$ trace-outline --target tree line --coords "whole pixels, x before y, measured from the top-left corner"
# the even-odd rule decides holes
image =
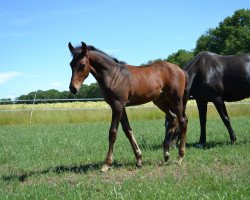
[[[190,51],[183,49],[181,49],[164,59],[158,59],[149,61],[145,64],[149,64],[157,60],[166,61],[176,64],[182,68],[190,61],[200,52],[205,51],[211,51],[211,52],[223,55],[229,55],[242,53],[246,52],[250,52],[250,9],[241,9],[236,11],[233,15],[226,18],[215,28],[210,28],[203,34],[199,37],[196,43],[196,47]],[[31,92],[26,95],[22,95],[15,100],[30,100],[34,99],[35,93],[37,99],[62,99],[85,98],[98,98],[102,97],[98,83],[93,83],[88,86],[84,84],[77,95],[73,95],[68,91],[63,91],[61,92],[54,89],[43,91],[39,90],[35,92]]]
[[[102,98],[102,95],[98,84],[96,83],[92,83],[89,85],[83,84],[81,88],[78,93],[74,95],[69,91],[59,91],[55,89],[52,89],[44,91],[40,90],[31,92],[26,95],[22,95],[16,98],[14,102],[17,103],[22,103],[31,104],[34,102],[30,101],[25,101],[28,100],[32,100],[36,99],[36,102],[39,102],[39,100],[44,100],[41,102],[46,103],[53,103],[58,102],[58,99],[65,99],[65,101],[70,101],[70,99],[77,99],[96,98]],[[0,104],[12,104],[11,99],[1,99],[1,100]]]
[[[30,93],[26,95],[22,95],[16,100],[27,100],[34,99],[34,98],[36,94],[36,99],[56,99],[54,100],[63,99],[73,99],[92,98],[98,98],[102,97],[99,86],[97,83],[92,83],[89,85],[83,84],[79,91],[76,95],[74,95],[69,91],[63,91],[61,92],[57,90],[53,89],[52,89],[45,91],[39,90],[35,92],[30,92]],[[47,101],[50,102],[55,102],[53,101]],[[42,102],[47,102],[45,101],[44,101]]]
[[[208,51],[222,55],[230,55],[250,52],[250,9],[241,9],[236,11],[233,15],[226,18],[221,22],[219,24],[216,28],[210,28],[203,34],[197,39],[196,46],[192,51],[184,50],[186,49],[181,49],[174,53],[170,55],[165,59],[158,59],[150,61],[145,64],[149,64],[157,60],[166,61],[176,64],[182,68],[190,61],[194,58],[194,56],[203,51]]]

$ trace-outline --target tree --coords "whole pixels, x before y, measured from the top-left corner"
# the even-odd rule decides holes
[[[87,98],[99,98],[104,96],[102,94],[99,86],[98,83],[91,83],[88,88],[87,93],[86,99]]]
[[[210,29],[204,34],[200,36],[197,41],[195,51],[194,49],[194,54],[197,54],[202,51],[210,51],[219,54],[229,55],[232,54],[236,54],[250,51],[250,9],[242,9],[235,11],[234,15],[226,18],[218,24],[220,25],[214,29]]]
[[[59,91],[54,89],[49,89],[51,90],[48,90],[44,92],[46,97],[46,99],[59,99],[60,97],[60,92]]]
[[[77,95],[74,95],[68,91],[63,91],[61,92],[57,90],[53,89],[52,89],[45,91],[40,90],[31,92],[26,95],[21,95],[21,96],[16,98],[17,102],[19,100],[33,100],[36,95],[36,99],[65,99],[84,98],[98,98],[103,97],[100,90],[99,86],[97,83],[93,83],[89,85],[83,84]],[[50,103],[57,102],[55,101],[57,100],[53,101],[49,100],[51,101],[42,101],[45,102]],[[32,103],[32,101],[30,102],[25,102],[28,103]]]
[[[182,49],[178,50],[177,52],[170,55],[165,59],[157,58],[159,59],[154,60],[150,60],[146,63],[142,64],[141,66],[149,64],[152,64],[153,62],[162,61],[166,61],[177,65],[181,67],[182,69],[194,56],[192,51],[189,51]]]
[[[146,63],[142,63],[140,66],[148,65],[154,63],[152,62],[162,61],[166,61],[166,60],[159,58],[158,59],[152,60],[150,60]]]
[[[80,89],[76,96],[78,98],[87,98],[88,89],[88,85],[84,84],[83,84]]]
[[[181,67],[182,68],[191,60],[192,60],[194,56],[193,53],[194,52],[183,50],[185,49],[180,49],[182,50],[177,50],[179,51],[168,56],[167,61],[175,64]]]
[[[12,98],[3,98],[5,99],[0,99],[0,105],[3,105],[12,104],[11,99]]]
[[[60,92],[60,99],[70,99],[74,98],[74,96],[71,92],[67,91],[64,91]]]

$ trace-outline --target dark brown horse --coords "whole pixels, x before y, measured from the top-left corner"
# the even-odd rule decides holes
[[[228,130],[232,144],[236,141],[236,136],[231,126],[229,118],[224,101],[238,101],[250,97],[250,53],[242,54],[238,55],[224,56],[219,55],[209,52],[201,52],[189,63],[184,67],[184,71],[188,74],[188,89],[189,96],[193,96],[196,100],[199,112],[200,120],[201,133],[200,135],[199,146],[204,146],[206,142],[206,124],[207,102],[213,102],[221,118],[225,125]]]
[[[92,46],[88,46],[84,43],[79,47],[73,47],[70,42],[68,45],[73,58],[70,63],[72,71],[72,75],[69,90],[74,94],[78,92],[83,82],[91,72],[99,84],[105,100],[111,106],[112,112],[112,119],[109,134],[109,148],[102,171],[107,171],[112,164],[113,156],[113,148],[116,138],[119,121],[121,122],[122,128],[130,142],[135,155],[138,168],[142,165],[141,161],[142,155],[131,129],[126,112],[125,107],[128,106],[141,104],[152,101],[165,113],[169,121],[168,125],[166,128],[165,138],[163,144],[164,158],[166,162],[169,158],[169,151],[171,138],[178,123],[180,126],[180,141],[179,154],[177,162],[181,163],[185,153],[185,147],[187,124],[187,118],[185,114],[186,102],[186,78],[184,72],[176,65],[166,62],[156,62],[146,66],[136,67],[123,63]]]

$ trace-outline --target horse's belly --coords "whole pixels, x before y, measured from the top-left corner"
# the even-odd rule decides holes
[[[246,83],[242,84],[238,84],[237,86],[233,85],[229,86],[224,86],[224,90],[223,99],[226,101],[237,101],[250,97],[250,83],[246,84]]]
[[[238,101],[242,100],[246,98],[249,98],[250,96],[250,91],[246,92],[240,91],[242,92],[238,92],[231,94],[233,93],[225,93],[225,95],[223,97],[224,100],[229,102],[234,101]]]

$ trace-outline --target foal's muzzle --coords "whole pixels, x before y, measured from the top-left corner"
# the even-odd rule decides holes
[[[77,89],[72,85],[69,86],[70,91],[72,94],[76,94],[77,93]]]

